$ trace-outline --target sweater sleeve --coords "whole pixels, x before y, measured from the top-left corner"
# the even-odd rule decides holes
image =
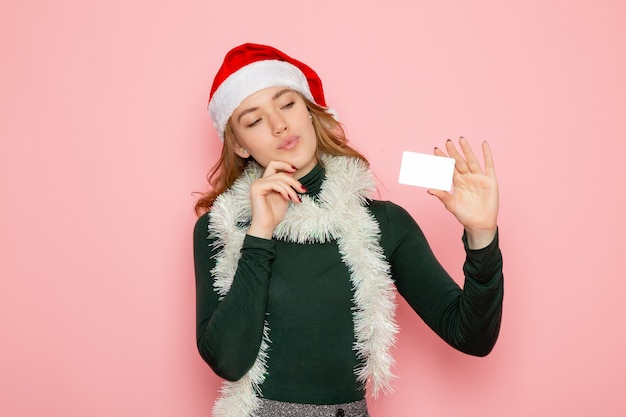
[[[213,245],[215,240],[208,232],[209,214],[205,214],[196,221],[193,234],[196,293],[196,336],[199,353],[218,376],[231,381],[239,380],[252,366],[258,354],[263,335],[263,328],[265,319],[271,262],[274,256],[274,241],[249,236],[245,237],[241,251],[241,256],[228,294],[221,299],[214,289],[211,271],[215,265],[218,250]]]
[[[485,356],[490,353],[498,337],[502,313],[503,291],[502,257],[498,242],[498,233],[488,247],[477,250],[469,249],[464,235],[462,239],[465,248],[466,256],[463,268],[464,276],[464,284],[462,290],[435,258],[422,231],[410,215],[403,208],[388,202],[373,202],[371,207],[381,226],[381,243],[390,262],[393,277],[399,292],[407,301],[413,309],[440,337],[457,350],[476,356]]]

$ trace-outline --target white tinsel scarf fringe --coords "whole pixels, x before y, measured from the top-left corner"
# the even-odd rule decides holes
[[[356,338],[355,349],[364,366],[354,370],[358,380],[372,390],[374,396],[391,390],[392,368],[394,362],[390,350],[394,343],[398,328],[395,321],[395,293],[389,265],[379,244],[380,227],[363,204],[375,190],[375,180],[365,163],[355,158],[322,156],[321,160],[326,170],[326,178],[316,199],[303,195],[301,204],[290,206],[283,220],[275,230],[274,238],[299,243],[322,243],[336,238],[342,259],[348,268],[354,292],[353,299],[356,308],[353,317]],[[236,270],[245,233],[238,225],[248,223],[251,217],[249,191],[250,184],[262,175],[262,167],[252,163],[239,180],[216,200],[211,211],[209,231],[215,237],[219,252],[213,272],[214,288],[221,297],[228,293]],[[264,336],[257,359],[253,366],[241,380],[234,382],[225,382],[214,408],[214,417],[251,417],[259,406],[260,387],[265,378],[267,353],[270,331],[266,321],[264,331]]]

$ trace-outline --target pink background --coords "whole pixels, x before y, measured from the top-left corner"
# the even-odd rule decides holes
[[[396,393],[371,403],[372,416],[626,416],[626,346],[623,257],[626,117],[626,4],[622,1],[372,1],[366,0],[298,2],[279,0],[260,2],[173,0],[22,0],[0,4],[0,332],[0,415],[65,417],[136,416],[208,416],[220,382],[196,354],[191,240],[193,192],[205,189],[205,174],[216,159],[220,146],[205,109],[212,78],[228,48],[246,41],[273,44],[316,68],[325,83],[328,102],[336,108],[354,144],[368,156],[379,178],[381,197],[402,204],[417,218],[443,264],[458,278],[463,258],[459,227],[441,204],[422,189],[396,184],[402,150],[429,152],[450,137],[466,136],[476,148],[487,139],[494,150],[501,189],[501,237],[505,258],[506,298],[501,338],[490,357],[479,359],[457,353],[434,336],[402,302],[398,313],[402,332],[397,345]]]

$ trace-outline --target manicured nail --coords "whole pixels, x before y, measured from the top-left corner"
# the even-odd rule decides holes
[[[447,142],[452,142],[452,140],[451,139],[447,139]]]
[[[302,202],[302,198],[298,195],[298,199],[300,203]]]
[[[301,189],[305,192],[307,192],[307,188],[303,185],[301,185]]]
[[[296,167],[292,165],[293,166],[291,166],[293,170],[297,170],[297,168]]]
[[[439,148],[435,146],[434,149],[435,151],[439,150]]]

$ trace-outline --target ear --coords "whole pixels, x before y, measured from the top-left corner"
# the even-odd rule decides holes
[[[246,159],[250,157],[251,156],[246,149],[237,144],[236,144],[234,148],[234,151],[236,155],[244,159]]]

